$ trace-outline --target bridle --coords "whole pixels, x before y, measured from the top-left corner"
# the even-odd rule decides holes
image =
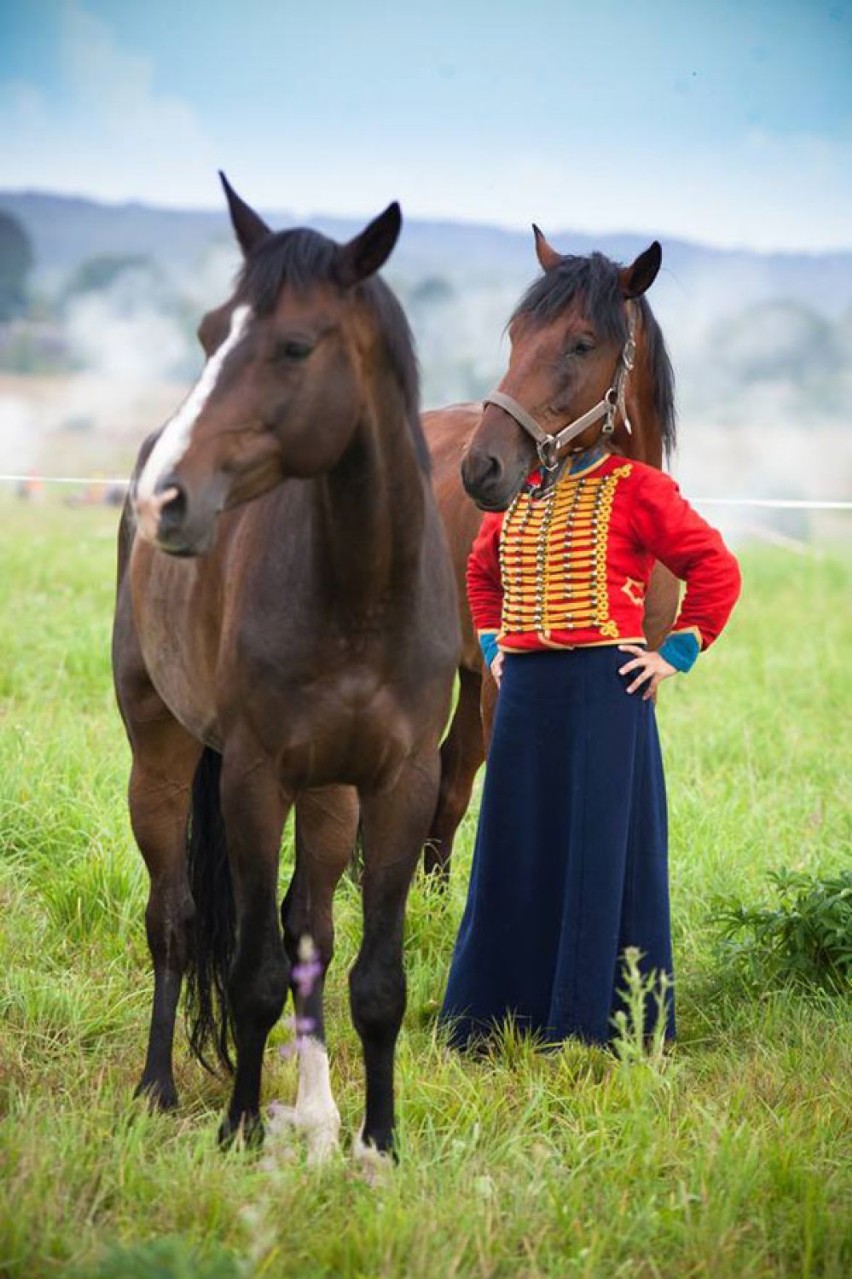
[[[526,409],[511,396],[499,390],[493,391],[484,398],[483,404],[494,404],[503,409],[533,438],[541,465],[546,471],[553,471],[559,466],[559,455],[569,443],[598,421],[604,419],[600,434],[603,438],[611,436],[615,429],[617,413],[621,416],[628,434],[632,434],[632,428],[627,415],[625,399],[627,379],[635,364],[637,315],[635,305],[628,300],[625,305],[627,316],[628,336],[620,354],[612,382],[602,399],[583,415],[567,424],[554,434],[546,432]]]

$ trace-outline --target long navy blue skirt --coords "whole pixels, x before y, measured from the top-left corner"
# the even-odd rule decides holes
[[[613,646],[506,656],[486,772],[468,898],[455,948],[441,1017],[456,1048],[471,1046],[508,1018],[547,1044],[573,1037],[602,1044],[612,1039],[623,980],[622,955],[627,946],[639,947],[642,971],[658,970],[672,976],[665,785],[653,703],[625,691],[629,680],[617,671],[630,658]],[[667,1035],[674,1036],[673,997],[668,992]],[[645,1013],[657,1013],[651,1000]]]

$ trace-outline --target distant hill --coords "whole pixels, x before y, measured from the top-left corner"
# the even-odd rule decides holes
[[[0,389],[0,463],[13,472],[46,457],[48,469],[127,465],[143,435],[165,417],[201,368],[202,356],[195,331],[201,313],[225,299],[240,258],[225,211],[174,211],[135,203],[117,206],[35,192],[0,192],[0,206],[21,220],[33,241],[36,263],[32,316],[0,327],[0,371],[21,376]],[[649,295],[676,369],[681,444],[674,462],[687,492],[841,498],[852,492],[852,252],[818,254],[723,251],[695,243],[663,239],[663,270]],[[479,399],[497,384],[507,364],[505,325],[523,289],[538,275],[531,233],[490,226],[408,219],[385,274],[403,302],[416,339],[424,406]],[[619,261],[631,261],[650,239],[639,234],[593,235],[547,226],[545,232],[558,250],[583,254],[598,250]],[[357,233],[364,221],[319,216],[305,220],[342,241]],[[805,537],[806,519],[768,513],[778,534]],[[272,228],[294,225],[288,212],[262,211]]]
[[[16,215],[25,225],[35,246],[37,283],[45,289],[58,288],[85,259],[99,253],[151,255],[167,270],[191,271],[213,248],[232,244],[226,212],[164,209],[137,203],[114,205],[38,192],[0,191],[0,207]],[[783,298],[803,303],[832,318],[852,307],[852,252],[812,253],[766,253],[721,250],[668,238],[664,246],[664,274],[654,289],[655,307],[665,314],[670,295],[675,308],[690,300],[716,314],[770,298]],[[411,280],[440,275],[456,285],[503,281],[518,289],[536,273],[530,234],[493,226],[407,219],[390,274]],[[635,234],[596,235],[549,227],[544,230],[559,250],[584,254],[596,249],[620,261],[630,260],[647,245],[649,237]],[[318,215],[309,222],[337,238],[347,238],[358,230],[362,222]],[[263,211],[274,229],[293,225],[293,216],[285,211]],[[718,296],[720,284],[725,290],[725,306]],[[531,219],[537,215],[531,196]]]

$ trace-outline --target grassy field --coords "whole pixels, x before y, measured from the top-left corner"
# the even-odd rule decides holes
[[[142,1063],[151,982],[143,925],[145,875],[130,834],[124,797],[129,756],[112,698],[108,658],[115,514],[99,510],[19,509],[6,501],[0,515],[0,1275],[229,1279],[241,1276],[518,1276],[685,1277],[840,1276],[852,1273],[852,1016],[842,999],[741,986],[718,953],[714,900],[718,895],[759,902],[767,893],[766,871],[783,867],[830,873],[849,863],[852,571],[847,554],[750,551],[744,555],[745,596],[720,646],[688,676],[663,688],[659,708],[670,790],[672,883],[681,1040],[665,1062],[627,1062],[575,1045],[549,1057],[511,1040],[480,1065],[461,1061],[442,1047],[433,1025],[463,900],[474,823],[468,814],[450,892],[445,898],[417,880],[408,916],[409,1009],[398,1052],[401,1164],[377,1187],[362,1182],[345,1155],[323,1170],[307,1169],[302,1150],[272,1143],[265,1159],[217,1151],[214,1133],[227,1088],[177,1052],[182,1106],[176,1117],[152,1117],[130,1097]],[[345,980],[359,933],[357,891],[347,879],[337,901],[338,951],[328,989],[333,1086],[350,1136],[362,1117],[362,1071],[357,1040],[349,1022]],[[271,1047],[266,1068],[265,1097],[291,1100],[296,1066]]]

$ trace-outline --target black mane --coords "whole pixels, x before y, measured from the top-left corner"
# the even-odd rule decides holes
[[[259,315],[268,315],[274,308],[280,291],[285,284],[297,290],[304,290],[317,283],[337,283],[336,270],[338,246],[333,240],[309,228],[296,228],[271,234],[251,251],[237,280],[237,297],[249,303]],[[379,275],[373,275],[355,287],[371,311],[402,392],[410,431],[419,465],[428,473],[430,466],[430,458],[420,420],[419,374],[412,333],[405,314],[396,297]]]
[[[619,279],[620,265],[598,252],[586,257],[567,255],[535,281],[521,299],[512,316],[528,315],[543,323],[548,322],[576,302],[601,338],[623,345],[627,337],[626,319]],[[637,299],[644,329],[647,357],[654,385],[654,406],[659,420],[665,454],[670,457],[676,442],[676,415],[674,393],[674,375],[662,332],[646,298]]]

